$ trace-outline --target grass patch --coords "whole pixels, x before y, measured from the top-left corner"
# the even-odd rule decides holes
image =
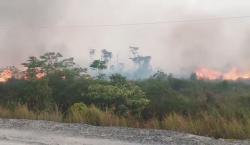
[[[220,115],[212,115],[206,112],[201,113],[198,115],[193,116],[187,115],[182,115],[177,113],[173,113],[165,116],[164,119],[160,120],[153,118],[146,121],[139,120],[131,116],[126,117],[128,118],[118,116],[109,111],[105,112],[97,108],[93,105],[89,106],[79,103],[72,106],[66,115],[64,115],[56,109],[52,111],[33,112],[29,110],[26,105],[19,105],[12,109],[9,109],[5,107],[0,107],[0,118],[26,119],[39,120],[44,120],[60,122],[75,123],[86,123],[94,125],[109,126],[116,126],[140,128],[163,129],[195,134],[204,136],[208,136],[217,138],[236,139],[245,139],[250,138],[250,118],[245,117],[240,119],[224,117]]]

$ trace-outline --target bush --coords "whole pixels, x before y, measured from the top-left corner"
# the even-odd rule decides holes
[[[87,110],[84,117],[86,121],[86,123],[89,123],[95,125],[101,125],[102,119],[104,117],[105,113],[101,111],[101,110],[97,108],[93,105],[91,105]]]
[[[145,93],[138,86],[134,85],[129,86],[125,86],[109,85],[96,84],[94,85],[90,85],[88,90],[88,94],[87,95],[92,104],[93,103],[99,107],[103,110],[107,110],[108,108],[112,108],[116,112],[121,115],[125,115],[129,113],[126,112],[129,112],[139,117],[143,109],[149,104],[149,100],[147,99],[146,98]]]
[[[76,103],[72,105],[69,110],[69,114],[68,118],[70,122],[82,122],[82,123],[86,122],[85,115],[86,117],[86,113],[88,110],[87,106],[83,103]]]
[[[91,105],[88,107],[83,103],[76,103],[71,106],[66,120],[70,122],[79,123],[86,123],[94,125],[114,126],[127,126],[127,120],[123,117],[119,117],[115,115],[111,112],[107,111],[108,112],[104,112],[99,109],[93,105]]]
[[[89,107],[88,107],[83,103],[75,103],[70,107],[69,114],[68,118],[70,122],[74,122],[89,123],[95,125],[101,125],[101,121],[104,115],[104,112],[97,108],[93,105],[92,105]]]

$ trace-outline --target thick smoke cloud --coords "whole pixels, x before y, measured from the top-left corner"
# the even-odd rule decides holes
[[[140,47],[140,54],[145,56],[150,55],[152,58],[152,64],[154,69],[160,69],[180,75],[188,74],[198,67],[203,66],[226,71],[232,67],[238,67],[244,69],[250,69],[249,44],[250,34],[249,19],[244,19],[224,20],[193,22],[169,23],[150,25],[124,26],[118,27],[86,27],[86,25],[97,25],[150,22],[181,19],[202,19],[210,17],[239,16],[250,14],[249,6],[250,2],[243,0],[236,1],[234,0],[185,0],[187,1],[179,0],[174,1],[170,0],[106,0],[104,1],[96,0],[14,0],[8,1],[4,0],[0,0],[0,66],[13,65],[18,65],[30,55],[38,55],[47,51],[57,51],[61,52],[67,56],[74,56],[79,64],[87,66],[90,62],[89,55],[89,49],[95,49],[99,50],[106,49],[113,52],[114,58],[113,63],[122,62],[131,67],[131,60],[129,60],[129,46],[135,46]]]
[[[200,22],[196,23],[180,24],[176,26],[171,32],[168,37],[169,38],[166,42],[166,45],[172,49],[173,49],[172,54],[173,54],[171,59],[185,72],[190,72],[194,71],[198,67],[206,67],[223,71],[227,71],[235,67],[242,69],[249,69],[250,65],[249,61],[249,51],[247,37],[247,26],[243,23],[239,23],[232,21],[223,22],[219,21],[220,22]]]
[[[42,26],[55,25],[62,17],[62,10],[63,6],[61,2],[53,0],[14,0],[8,1],[4,0],[0,0],[0,38],[1,42],[0,47],[0,66],[13,65],[19,65],[23,61],[29,56],[34,55],[45,52],[50,42],[50,39],[54,37],[52,33],[49,37],[47,30],[42,29]]]

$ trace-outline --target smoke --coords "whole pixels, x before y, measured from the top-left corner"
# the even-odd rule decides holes
[[[198,67],[206,67],[216,69],[223,71],[227,71],[235,67],[242,69],[250,69],[249,54],[249,41],[247,41],[248,36],[247,33],[248,32],[246,24],[239,23],[232,21],[223,22],[222,20],[218,22],[200,22],[196,23],[180,24],[174,27],[168,37],[169,38],[166,42],[167,46],[173,49],[172,54],[172,59],[175,65],[179,66],[180,71],[188,72],[192,72]]]
[[[151,22],[168,20],[189,19],[202,19],[210,17],[237,16],[246,15],[250,13],[249,8],[250,2],[242,0],[237,1],[231,0],[188,0],[184,1],[180,0],[173,1],[169,0],[106,0],[104,1],[96,0],[14,0],[8,1],[4,0],[0,0],[0,66],[13,65],[18,65],[31,55],[39,55],[47,51],[58,51],[67,56],[72,56],[76,58],[77,63],[87,67],[90,63],[89,54],[89,49],[95,49],[98,51],[105,49],[112,51],[115,61],[122,64],[129,68],[134,63],[129,59],[129,46],[135,46],[140,47],[140,52],[142,56],[151,56],[151,63],[154,70],[159,69],[179,75],[183,76],[192,72],[198,67],[202,66],[223,71],[227,71],[233,67],[238,67],[242,69],[250,69],[250,51],[249,47],[250,31],[249,19],[224,20],[193,22],[167,23],[148,25],[122,26],[120,27],[84,27],[87,25],[96,25]]]
[[[61,2],[53,0],[14,0],[8,1],[4,0],[0,0],[0,52],[1,56],[0,58],[1,66],[12,65],[20,65],[28,56],[41,54],[47,51],[49,45],[50,47],[51,40],[54,40],[53,32],[53,28],[49,30],[43,29],[41,27],[53,24],[54,26],[61,19],[62,15],[62,10],[63,6]]]

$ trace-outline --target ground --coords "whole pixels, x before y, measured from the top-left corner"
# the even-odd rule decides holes
[[[250,144],[250,141],[239,141],[231,140],[215,139],[188,134],[181,133],[170,131],[157,130],[141,129],[123,128],[117,127],[99,127],[83,124],[74,124],[60,123],[44,121],[21,120],[7,119],[0,119],[0,145],[140,145],[144,144],[161,145],[165,144],[168,145],[246,145]]]

